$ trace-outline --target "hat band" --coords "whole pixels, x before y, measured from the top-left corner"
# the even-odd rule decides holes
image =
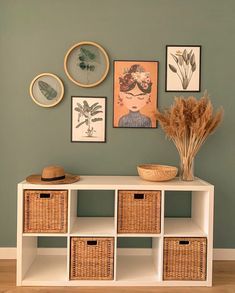
[[[45,178],[41,177],[41,180],[44,181],[55,181],[65,179],[65,175],[62,176],[49,178]]]

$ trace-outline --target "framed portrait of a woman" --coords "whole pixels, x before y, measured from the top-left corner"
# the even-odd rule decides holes
[[[113,126],[116,128],[157,128],[157,123],[155,115],[157,107],[158,91],[158,61],[136,61],[116,60],[114,63],[114,105]]]

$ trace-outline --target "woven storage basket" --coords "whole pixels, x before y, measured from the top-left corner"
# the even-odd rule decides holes
[[[118,233],[148,233],[159,234],[161,231],[161,191],[119,191],[118,202]]]
[[[68,192],[64,190],[25,190],[24,195],[24,222],[23,229],[25,233],[67,233],[67,221],[68,199]]]
[[[164,238],[164,272],[163,274],[164,280],[196,280],[201,281],[206,280],[206,260],[207,242],[206,238]]]
[[[71,237],[70,277],[71,280],[113,280],[114,255],[114,240],[112,237],[106,238],[100,237],[94,238]]]

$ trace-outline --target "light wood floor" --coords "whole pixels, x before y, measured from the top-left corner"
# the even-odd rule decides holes
[[[204,287],[189,287],[185,288],[181,287],[117,287],[91,287],[87,288],[81,287],[80,288],[76,287],[15,287],[16,269],[16,264],[15,260],[0,260],[0,293],[36,293],[34,292],[43,293],[59,293],[66,292],[89,293],[156,293],[198,293],[235,293],[235,261],[214,261],[213,287],[208,288]]]

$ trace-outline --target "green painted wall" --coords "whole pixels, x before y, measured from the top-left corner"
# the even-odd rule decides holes
[[[202,44],[202,90],[207,89],[215,106],[223,105],[225,110],[224,122],[215,135],[211,136],[202,148],[196,159],[195,170],[196,175],[215,184],[215,247],[235,248],[235,233],[234,208],[235,204],[234,175],[234,112],[235,106],[233,78],[234,74],[235,44],[234,34],[235,20],[234,16],[235,4],[234,0],[148,0],[144,1],[136,0],[117,1],[111,0],[62,0],[0,0],[0,162],[0,246],[16,246],[16,184],[31,173],[39,172],[47,164],[61,164],[68,171],[80,174],[99,175],[136,175],[136,164],[153,162],[178,165],[178,155],[172,143],[165,140],[164,134],[161,129],[112,129],[112,67],[106,80],[100,85],[91,89],[83,89],[71,83],[65,75],[63,68],[64,56],[70,46],[79,41],[88,40],[97,42],[106,48],[111,60],[122,59],[158,60],[160,64],[159,93],[159,108],[172,104],[174,93],[164,93],[165,71],[165,44]],[[108,96],[107,144],[70,143],[70,115],[71,95],[91,95]],[[51,72],[57,74],[63,80],[65,87],[65,98],[56,108],[44,109],[33,103],[29,96],[29,85],[32,79],[41,72]],[[182,210],[182,201],[175,200],[175,205],[168,203],[169,213]],[[149,246],[148,240],[142,246]],[[125,245],[132,245],[127,239]]]

